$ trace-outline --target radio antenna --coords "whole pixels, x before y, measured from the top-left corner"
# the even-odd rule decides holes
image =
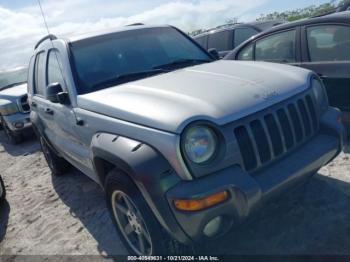
[[[54,45],[50,36],[50,32],[45,16],[40,0],[37,0],[38,4],[40,8],[41,14],[42,15],[45,27],[49,36],[49,40],[51,43],[53,49],[55,48]],[[61,67],[61,63],[59,61],[57,54],[57,52],[54,52],[59,69],[63,80],[65,85],[67,86],[67,84],[65,78],[63,74],[63,71]]]
[[[50,34],[49,28],[43,11],[43,10],[40,0],[37,0],[38,4],[40,8],[41,14],[42,15],[45,26],[49,36]]]

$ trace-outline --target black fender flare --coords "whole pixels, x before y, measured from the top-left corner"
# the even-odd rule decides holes
[[[93,136],[91,144],[91,156],[95,170],[101,185],[104,186],[106,175],[106,170],[101,164],[106,161],[111,165],[119,169],[128,175],[135,183],[159,222],[169,234],[182,243],[190,243],[191,241],[178,224],[169,206],[165,193],[171,188],[180,182],[180,179],[168,162],[160,153],[150,146],[144,143],[125,137],[107,133],[98,133]]]

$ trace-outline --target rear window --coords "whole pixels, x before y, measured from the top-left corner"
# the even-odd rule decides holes
[[[350,27],[346,26],[338,25],[323,25],[321,26],[315,26],[307,28],[307,36],[309,53],[310,57],[310,61],[314,62],[327,61],[350,61]]]
[[[43,52],[42,52],[38,54],[36,58],[35,64],[34,87],[34,94],[36,94],[40,96],[44,96],[45,94],[46,85],[45,74],[45,62],[46,54]]]
[[[236,30],[235,28],[234,39],[234,47],[236,47],[248,39],[252,36],[258,33],[258,31],[252,28],[237,28]]]
[[[232,32],[231,30],[226,30],[224,31],[218,32],[210,34],[209,33],[208,44],[208,49],[213,48],[214,48],[218,51],[227,51],[233,48],[232,47],[230,44],[230,36]]]

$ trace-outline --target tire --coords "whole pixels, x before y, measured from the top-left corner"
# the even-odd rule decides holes
[[[192,247],[186,246],[171,238],[167,232],[166,233],[156,218],[133,181],[124,173],[115,168],[107,176],[105,184],[107,206],[114,224],[121,239],[127,249],[131,255],[163,255],[167,254],[182,255],[186,254],[188,255],[193,253]],[[143,241],[143,245],[139,244]],[[142,251],[142,246],[144,247]]]
[[[42,136],[40,136],[39,139],[41,147],[43,153],[47,163],[53,175],[58,176],[64,175],[69,170],[70,166],[69,162],[62,158],[57,155]]]
[[[15,145],[21,143],[23,140],[23,135],[19,133],[20,134],[16,134],[12,131],[10,129],[7,125],[5,121],[1,115],[1,125],[3,129],[8,143]]]
[[[0,175],[0,205],[5,199],[6,195],[6,191],[4,183]]]

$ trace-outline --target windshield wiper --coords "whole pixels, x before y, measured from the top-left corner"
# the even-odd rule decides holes
[[[206,63],[212,62],[212,60],[204,59],[179,59],[172,61],[172,62],[161,65],[152,68],[156,69],[173,68],[171,67],[184,66],[193,65],[197,64]]]
[[[147,77],[162,73],[169,72],[169,70],[159,69],[153,69],[151,70],[147,70],[143,71],[133,72],[125,74],[117,75],[117,76],[100,82],[96,84],[94,84],[94,89],[99,89],[118,84],[126,83],[127,82],[141,79]]]

